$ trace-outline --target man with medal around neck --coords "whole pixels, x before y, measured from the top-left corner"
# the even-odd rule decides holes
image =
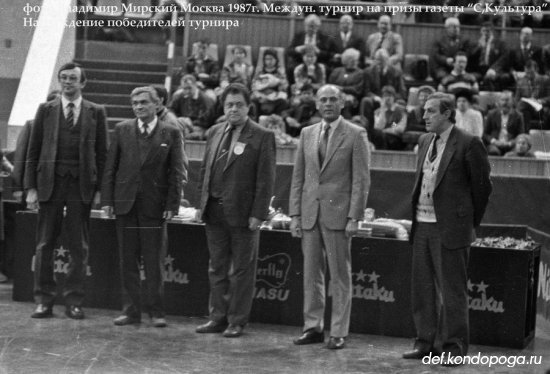
[[[410,238],[413,246],[412,271],[412,300],[413,318],[417,334],[413,350],[402,354],[405,359],[421,359],[431,354],[445,354],[443,365],[453,367],[455,363],[449,356],[465,356],[468,352],[469,339],[467,277],[467,268],[470,245],[475,238],[474,228],[479,226],[485,211],[492,188],[490,177],[490,167],[486,150],[480,139],[461,130],[454,126],[455,116],[454,99],[443,93],[434,93],[426,99],[424,118],[428,132],[419,138],[418,162],[412,198],[413,225]]]
[[[205,221],[207,241],[210,257],[208,272],[210,283],[209,312],[209,321],[196,329],[196,333],[223,333],[224,337],[232,338],[241,336],[250,314],[254,292],[259,241],[259,230],[262,223],[267,217],[275,180],[276,154],[274,133],[261,127],[248,118],[250,99],[249,90],[243,85],[236,82],[226,87],[221,96],[226,121],[213,127],[207,140],[205,155],[201,168],[199,187],[201,192],[200,207],[197,213],[197,219]]]
[[[345,104],[344,95],[339,87],[332,85],[324,85],[317,91],[317,108],[322,117],[322,121],[302,130],[296,156],[290,193],[289,214],[292,218],[291,225],[291,232],[294,237],[301,237],[304,262],[304,321],[303,334],[293,341],[295,345],[324,343],[325,277],[327,261],[330,274],[332,297],[332,311],[330,331],[330,338],[327,345],[329,349],[343,349],[349,330],[352,296],[351,257],[351,238],[358,230],[358,220],[362,219],[366,205],[370,183],[368,138],[365,129],[346,121],[340,114]]]

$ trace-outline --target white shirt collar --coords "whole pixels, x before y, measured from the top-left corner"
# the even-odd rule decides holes
[[[72,102],[74,105],[74,109],[78,111],[80,108],[82,101],[82,96],[80,96],[76,99],[72,101],[68,100],[67,98],[62,95],[61,98],[62,105],[64,109],[66,109],[68,104]]]
[[[156,126],[158,121],[158,117],[155,115],[154,119],[150,122],[147,125],[147,131],[150,135]],[[143,126],[144,122],[140,119],[138,119],[138,126],[140,131],[143,131]]]

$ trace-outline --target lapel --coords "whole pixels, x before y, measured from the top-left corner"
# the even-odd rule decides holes
[[[138,136],[140,135],[138,128],[137,118],[131,122],[131,126],[126,127],[123,135],[123,139],[118,140],[120,143],[124,142],[128,142],[129,146],[128,149],[131,153],[129,159],[133,161],[135,169],[139,169],[142,163],[141,158],[138,140]]]
[[[63,117],[63,109],[61,99],[57,98],[55,102],[52,104],[51,109],[48,114],[48,120],[43,122],[48,123],[49,121],[52,125],[47,125],[51,132],[49,138],[51,142],[51,146],[52,146],[55,152],[57,152],[57,148],[59,133],[59,127],[60,117]],[[48,129],[43,129],[46,131]]]
[[[497,139],[502,127],[501,121],[502,123],[502,115],[500,111],[500,109],[497,113],[496,117],[496,121]],[[510,120],[511,116],[509,114],[509,118],[508,122],[510,122]]]
[[[237,142],[244,143],[245,147],[251,145],[246,145],[250,142],[248,141],[252,136],[251,126],[249,122],[251,120],[247,119],[245,124],[244,124],[238,139]],[[238,157],[242,156],[242,154],[238,155],[232,150],[234,149],[230,149],[230,153],[228,157],[228,160],[224,168],[224,172]]]
[[[327,146],[327,152],[323,164],[321,168],[321,173],[326,167],[326,166],[331,159],[334,154],[344,140],[346,133],[346,129],[343,123],[343,119],[340,119],[336,126]]]
[[[448,139],[438,168],[436,180],[434,190],[438,187],[454,153],[456,148],[456,143],[457,139],[456,135],[457,129],[453,126]]]
[[[80,143],[82,149],[85,144],[85,139],[87,138],[87,134],[91,125],[92,121],[91,110],[91,106],[88,101],[83,99],[81,103],[81,110],[79,115],[81,120],[80,123],[81,128],[80,129]],[[79,120],[77,117],[77,121]]]
[[[211,145],[209,151],[207,155],[206,166],[206,170],[209,174],[216,156],[217,151],[221,141],[226,125],[224,122],[224,126],[219,127],[217,131],[212,134],[212,140]]]
[[[153,160],[156,155],[160,150],[160,145],[162,141],[165,130],[163,122],[158,119],[157,124],[153,131],[150,135],[151,139],[151,144],[145,157],[142,157],[142,165],[151,160]]]
[[[319,172],[321,170],[321,166],[319,162],[319,143],[322,127],[322,122],[320,122],[314,125],[309,133],[309,137],[305,141],[305,152],[310,153],[310,159],[312,160],[316,170]]]

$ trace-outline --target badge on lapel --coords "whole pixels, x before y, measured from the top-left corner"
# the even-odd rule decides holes
[[[239,155],[240,155],[243,153],[246,146],[246,144],[241,142],[236,142],[235,147],[234,145],[233,153],[238,156]]]

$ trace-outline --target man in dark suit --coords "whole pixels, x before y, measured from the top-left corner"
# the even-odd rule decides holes
[[[294,344],[300,345],[324,342],[325,281],[326,263],[328,262],[331,280],[332,308],[330,338],[326,348],[333,349],[344,348],[349,329],[352,295],[351,262],[351,237],[357,232],[358,220],[362,220],[367,201],[370,182],[368,141],[365,129],[344,120],[340,113],[345,104],[343,92],[335,85],[325,85],[317,92],[317,107],[323,119],[320,123],[304,128],[301,133],[293,174],[290,196],[289,213],[292,218],[291,225],[291,232],[294,237],[301,237],[304,262],[304,332],[300,337],[294,340]]]
[[[24,182],[27,193],[26,201],[29,207],[36,208],[40,202],[38,214],[37,241],[34,280],[34,295],[37,306],[32,318],[51,317],[56,290],[53,268],[53,252],[56,241],[61,231],[65,207],[70,261],[63,291],[66,305],[66,315],[74,319],[84,319],[84,313],[82,309],[89,245],[89,215],[92,203],[97,204],[100,199],[99,188],[106,158],[107,142],[106,113],[103,107],[83,99],[81,94],[86,82],[85,72],[78,64],[69,63],[62,66],[58,73],[58,79],[61,86],[61,98],[41,104],[36,114],[29,141]]]
[[[201,197],[197,219],[202,219],[206,224],[206,232],[210,258],[208,273],[210,282],[209,315],[209,322],[197,327],[196,333],[214,333],[223,332],[224,337],[237,337],[241,335],[244,327],[248,322],[254,292],[260,225],[267,217],[275,179],[275,140],[274,133],[261,127],[248,118],[250,99],[248,90],[241,84],[235,83],[227,86],[221,97],[226,117],[226,121],[213,127],[207,141],[206,149],[201,169],[200,185]]]
[[[342,66],[341,56],[344,51],[349,48],[354,48],[360,52],[359,66],[361,69],[364,65],[364,59],[366,48],[365,40],[360,36],[353,32],[353,19],[350,15],[346,14],[339,19],[339,35],[334,38],[334,49],[335,53],[330,64],[334,67],[338,67]]]
[[[434,42],[432,49],[432,53],[430,57],[430,62],[433,70],[432,75],[438,82],[445,76],[450,73],[453,67],[456,54],[460,51],[470,54],[471,42],[460,34],[460,23],[458,19],[454,17],[450,17],[445,20],[445,35]]]
[[[492,189],[489,177],[490,167],[486,151],[480,139],[454,127],[455,110],[453,98],[443,93],[434,93],[428,97],[425,107],[426,128],[429,133],[421,136],[419,140],[418,162],[415,183],[412,195],[413,220],[411,236],[413,247],[412,282],[412,309],[417,335],[413,350],[405,353],[402,357],[410,359],[421,359],[432,352],[446,354],[444,365],[454,365],[449,356],[463,356],[467,354],[469,341],[467,278],[467,265],[470,245],[475,236],[474,228],[480,225]]]
[[[123,303],[123,313],[113,321],[116,326],[141,323],[141,284],[139,263],[142,256],[146,278],[145,305],[155,327],[166,327],[163,294],[164,262],[167,249],[167,240],[166,221],[172,218],[177,213],[183,187],[187,181],[187,159],[184,153],[182,135],[179,129],[165,122],[159,121],[156,112],[160,100],[154,88],[150,87],[140,87],[133,90],[131,94],[132,107],[137,119],[126,120],[116,125],[113,140],[108,154],[102,188],[102,203],[104,211],[109,215],[115,214],[120,257]]]
[[[499,107],[492,110],[488,113],[484,130],[483,139],[488,151],[489,155],[494,155],[498,156],[503,155],[510,151],[514,148],[515,140],[518,135],[525,132],[525,129],[522,114],[515,109],[513,95],[511,91],[503,91],[500,96],[499,101]]]

